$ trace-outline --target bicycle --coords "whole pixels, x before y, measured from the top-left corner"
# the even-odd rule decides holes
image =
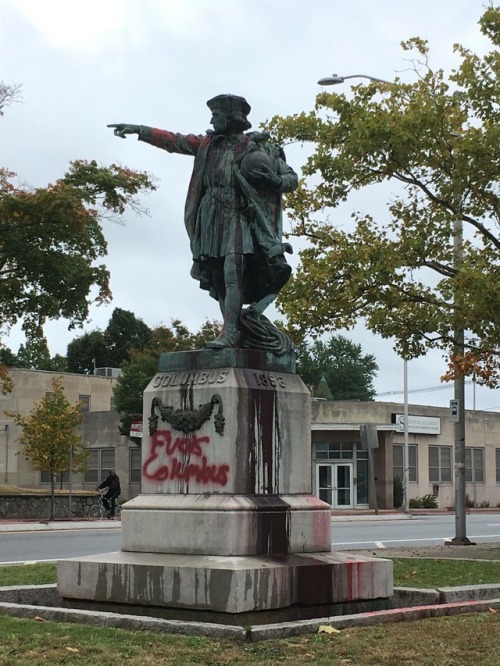
[[[108,519],[108,511],[103,502],[103,493],[99,493],[98,498],[96,497],[96,502],[89,507],[87,512],[87,516],[89,520],[99,520]],[[110,520],[117,519],[117,520],[121,519],[121,505],[118,500],[120,498],[116,498],[115,509],[115,516]]]

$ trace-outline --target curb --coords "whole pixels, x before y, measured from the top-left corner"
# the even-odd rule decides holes
[[[185,621],[93,610],[74,609],[40,604],[45,592],[55,591],[55,585],[44,585],[27,588],[35,593],[39,592],[40,596],[32,598],[32,603],[16,603],[15,599],[21,597],[22,587],[3,588],[1,598],[12,599],[11,601],[0,601],[0,616],[7,616],[50,621],[77,623],[95,626],[113,627],[137,631],[148,631],[215,638],[229,638],[241,641],[251,641],[284,638],[318,632],[321,627],[326,625],[340,630],[353,627],[360,627],[388,623],[495,610],[500,608],[500,598],[488,598],[446,602],[446,596],[442,597],[443,603],[433,603],[426,605],[397,608],[346,615],[250,626],[246,627],[216,623]],[[462,589],[462,593],[472,591],[472,587]],[[493,592],[498,593],[498,586],[494,586]],[[421,592],[434,592],[429,589]]]
[[[412,519],[414,516],[410,514],[398,513],[393,514],[368,514],[352,515],[340,514],[338,515],[332,514],[331,519],[332,523],[344,522],[375,521],[383,521],[406,520]]]
[[[309,633],[317,633],[320,627],[326,625],[340,630],[346,628],[368,626],[379,624],[415,620],[436,617],[457,615],[463,613],[480,612],[500,608],[500,599],[493,599],[484,601],[472,601],[443,604],[436,604],[418,607],[400,608],[327,618],[302,621],[298,623],[292,622],[272,625],[252,626],[249,631],[252,640],[261,640],[283,638]]]
[[[0,523],[0,533],[5,532],[20,532],[43,531],[69,530],[82,529],[117,529],[121,528],[121,521],[102,520],[104,521],[62,521],[27,523]]]

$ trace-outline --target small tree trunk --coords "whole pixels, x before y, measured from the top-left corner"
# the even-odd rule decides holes
[[[50,511],[50,515],[49,520],[54,520],[55,498],[55,475],[51,473],[51,494]]]

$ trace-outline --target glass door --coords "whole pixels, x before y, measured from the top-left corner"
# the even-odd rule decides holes
[[[353,463],[322,463],[316,465],[316,482],[317,494],[319,498],[331,505],[333,509],[344,508],[353,508]]]
[[[353,467],[353,463],[337,463],[334,465],[335,469],[335,476],[336,484],[334,490],[334,497],[335,501],[334,508],[353,508],[353,477],[352,473]]]
[[[333,504],[333,469],[334,465],[330,464],[318,464],[316,467],[316,478],[317,496],[325,502],[331,505]]]

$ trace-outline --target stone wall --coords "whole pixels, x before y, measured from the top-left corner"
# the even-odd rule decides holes
[[[50,507],[51,499],[50,494],[0,494],[0,520],[5,519],[23,519],[46,520],[50,517]],[[92,505],[95,501],[95,496],[86,494],[72,493],[72,518],[86,518],[88,507]],[[68,495],[56,495],[55,500],[54,519],[68,519],[69,500]]]

